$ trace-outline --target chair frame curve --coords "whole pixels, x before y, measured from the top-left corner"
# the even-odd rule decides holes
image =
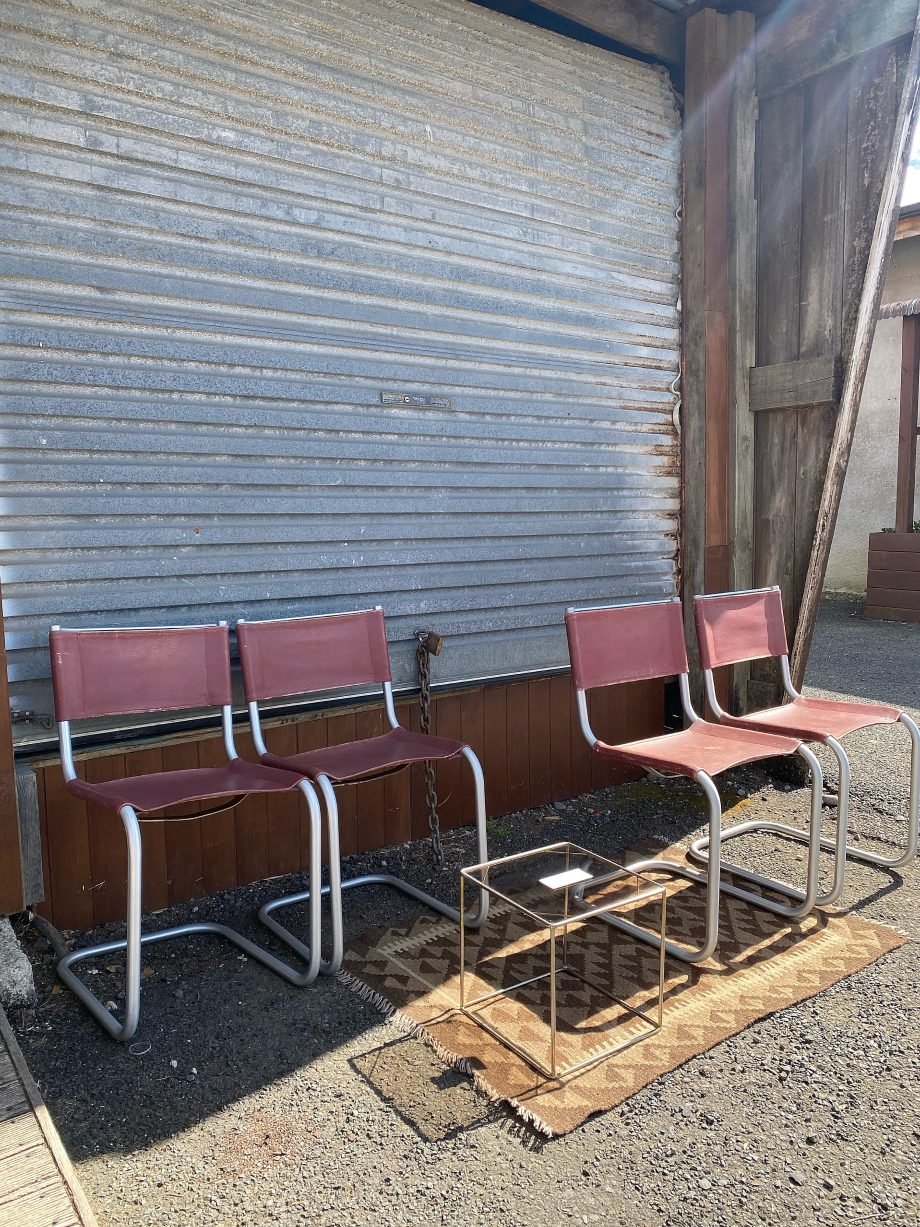
[[[225,939],[296,987],[304,987],[314,982],[321,969],[319,892],[310,913],[310,946],[301,943],[297,952],[307,964],[305,971],[298,971],[229,926],[217,922],[201,921],[182,924],[151,932],[144,932],[142,925],[142,876],[143,854],[139,817],[133,806],[125,804],[118,809],[127,842],[128,857],[126,937],[112,942],[97,943],[71,951],[57,961],[56,970],[59,977],[111,1037],[124,1043],[134,1037],[139,1023],[141,1003],[141,958],[143,946],[196,933],[216,935]],[[80,962],[120,951],[126,951],[125,1009],[122,1022],[86,985],[72,969]],[[316,792],[307,780],[300,780],[297,787],[307,803],[310,819],[310,882],[319,887],[321,868],[321,814]],[[57,722],[62,770],[66,783],[78,778],[73,752],[71,721]],[[228,762],[240,758],[235,745],[231,706],[221,706],[222,740]],[[193,627],[159,627],[155,628],[89,628],[78,632],[90,634],[97,630],[154,629],[197,629]]]
[[[342,879],[338,807],[335,792],[336,783],[328,775],[319,774],[311,780],[322,800],[326,821],[329,881],[318,889],[312,879],[308,888],[279,897],[264,904],[258,912],[258,918],[272,933],[303,958],[310,951],[293,932],[275,918],[274,913],[280,909],[306,902],[312,909],[319,906],[320,894],[330,900],[331,952],[328,960],[321,961],[320,970],[325,974],[334,974],[340,969],[344,955],[344,930],[342,897],[343,891],[366,886],[379,885],[393,888],[448,918],[460,922],[460,909],[396,875],[387,873],[362,874],[348,879]],[[478,859],[488,860],[487,820],[484,775],[478,757],[468,745],[464,745],[461,753],[473,775]],[[254,746],[260,759],[269,753],[262,726],[258,700],[248,700],[247,705]],[[466,927],[477,928],[488,918],[489,893],[482,889],[476,908],[465,912]],[[385,714],[391,730],[401,728],[396,711],[392,683],[388,680],[381,683]],[[337,782],[342,786],[350,786],[375,777],[370,776]],[[373,606],[373,612],[383,612],[382,606]],[[306,619],[292,618],[276,621],[301,621]],[[296,772],[297,768],[292,765],[284,769]]]
[[[822,739],[837,760],[839,779],[836,799],[837,811],[836,839],[821,838],[821,849],[834,854],[834,873],[831,887],[817,898],[821,906],[834,904],[843,892],[847,858],[882,868],[899,869],[916,859],[920,842],[920,731],[911,717],[902,711],[898,722],[905,726],[911,741],[910,786],[908,806],[908,827],[904,850],[892,856],[887,856],[848,844],[849,810],[851,775],[849,759],[844,747],[838,739],[828,734]],[[721,707],[716,692],[713,669],[705,667],[702,671],[707,702],[718,722],[728,726],[738,719]],[[754,822],[745,824],[749,832],[772,832],[799,842],[806,842],[808,837],[804,831],[788,824]],[[793,683],[788,654],[778,656],[784,693],[790,701],[804,697]],[[691,844],[690,851],[694,858],[705,863],[707,859],[708,840],[700,839]],[[733,593],[714,593],[694,596],[694,605],[714,598],[737,595]],[[778,585],[744,591],[743,595],[757,595],[781,591]],[[755,711],[749,719],[757,719]]]
[[[811,818],[805,891],[722,859],[723,842],[748,832],[751,824],[742,822],[723,829],[721,799],[712,775],[700,769],[693,777],[705,795],[709,810],[708,833],[701,839],[714,850],[706,857],[708,873],[667,859],[655,858],[632,861],[626,866],[631,872],[667,872],[706,886],[706,928],[702,943],[696,949],[665,940],[665,953],[685,963],[698,964],[710,958],[718,944],[719,901],[722,894],[728,894],[760,909],[794,920],[808,914],[817,903],[820,847],[820,824],[823,787],[823,774],[818,758],[803,744],[795,751],[804,759],[812,775]],[[621,917],[612,915],[601,917],[605,922],[656,948],[661,947],[661,937]],[[581,731],[592,748],[600,742],[590,725],[586,690],[575,686],[576,701]],[[567,608],[569,614],[661,604],[683,605],[679,597],[654,600]],[[692,724],[702,719],[692,705],[688,672],[678,674],[682,711],[687,722]],[[723,871],[759,887],[787,897],[792,902],[785,904],[721,879]]]

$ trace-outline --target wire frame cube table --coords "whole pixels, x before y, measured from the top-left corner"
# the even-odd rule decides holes
[[[660,1031],[663,1019],[666,918],[666,889],[663,884],[566,840],[530,851],[498,858],[460,870],[460,948],[459,1005],[460,1011],[546,1077],[558,1079],[608,1057]],[[655,956],[657,983],[645,1008],[633,1005],[612,991],[616,986],[586,975],[569,960],[575,936],[585,925],[639,906],[652,906],[658,916],[662,943]],[[548,970],[472,997],[468,993],[470,972],[477,972],[479,960],[467,971],[470,938],[464,929],[466,887],[472,887],[477,900],[483,890],[529,919],[547,947]],[[581,1058],[563,1064],[558,1060],[559,981],[570,976],[619,1006],[645,1025]],[[516,1041],[482,1014],[494,1003],[543,980],[549,983],[548,1062]],[[624,941],[632,940],[625,933],[620,935]],[[606,933],[614,932],[605,922]]]

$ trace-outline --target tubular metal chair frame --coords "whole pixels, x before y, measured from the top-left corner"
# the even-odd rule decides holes
[[[847,842],[849,821],[850,765],[845,749],[838,739],[830,735],[822,739],[836,758],[839,775],[837,802],[837,834],[834,840],[823,837],[820,842],[822,850],[835,853],[834,875],[830,889],[819,896],[817,902],[823,906],[832,904],[839,898],[844,886],[847,857],[879,867],[895,869],[905,866],[916,858],[920,841],[920,732],[915,722],[903,711],[898,720],[906,727],[911,739],[911,760],[907,842],[903,853],[890,857],[855,847]],[[799,828],[786,824],[751,821],[738,828],[737,833],[754,832],[772,832],[799,842],[808,842],[809,836]],[[737,719],[721,707],[716,692],[713,669],[703,668],[703,677],[707,701],[718,723],[731,726]],[[793,684],[788,654],[778,655],[783,687],[786,697],[791,700],[803,697]],[[705,837],[693,842],[689,851],[695,859],[704,863],[708,861],[709,839]],[[749,590],[743,595],[757,595],[781,591],[778,585]],[[736,593],[719,593],[694,597],[695,603]],[[755,711],[750,718],[757,719]]]
[[[311,780],[323,801],[326,817],[329,870],[329,884],[321,886],[321,894],[329,898],[332,942],[330,958],[319,966],[323,974],[334,974],[341,966],[344,955],[344,934],[342,900],[343,891],[365,886],[380,885],[391,887],[450,919],[460,922],[460,910],[394,874],[373,873],[342,880],[338,808],[335,792],[336,783],[326,774],[318,774]],[[311,912],[320,905],[320,892],[311,877],[310,888],[279,897],[264,904],[258,912],[258,918],[270,931],[303,958],[307,958],[311,950],[273,916],[277,910],[303,902],[309,903]],[[468,745],[461,751],[471,771],[474,780],[478,860],[488,860],[487,825],[484,778],[480,761]],[[252,736],[257,754],[262,758],[269,753],[262,728],[258,701],[248,701],[248,707]],[[477,907],[465,914],[466,928],[478,928],[488,919],[489,893],[482,889]],[[384,681],[381,685],[386,717],[391,730],[400,729],[391,681]],[[367,776],[338,782],[339,786],[352,786],[376,777]],[[280,622],[297,622],[303,618],[273,620]],[[382,607],[374,606],[374,612],[382,613]],[[296,767],[290,766],[283,769],[297,771]]]
[[[723,860],[721,853],[722,843],[751,829],[751,823],[740,823],[723,830],[721,798],[712,776],[702,769],[693,776],[706,797],[709,811],[708,835],[702,838],[715,849],[707,859],[708,872],[702,872],[670,860],[653,858],[630,862],[626,867],[633,872],[655,871],[673,874],[706,886],[706,923],[704,941],[694,950],[666,939],[665,948],[667,954],[685,963],[696,964],[707,960],[717,948],[720,895],[727,894],[779,916],[794,920],[803,917],[813,910],[818,898],[821,815],[823,788],[823,773],[817,757],[803,744],[795,751],[805,760],[812,774],[811,817],[805,891]],[[601,918],[655,948],[661,947],[661,938],[622,917],[612,915]],[[581,731],[592,748],[602,741],[591,729],[587,701],[587,691],[575,685],[576,699]],[[651,605],[670,604],[681,605],[680,598],[665,598],[660,601],[625,602],[614,606],[569,607],[567,613],[577,614],[609,609],[639,608]],[[785,896],[795,901],[789,906],[722,880],[722,870],[762,888]],[[688,672],[678,674],[682,711],[687,722],[692,724],[702,720],[692,705]],[[757,829],[781,830],[781,823],[763,823]]]
[[[110,1036],[119,1041],[129,1041],[136,1032],[140,1018],[142,946],[198,933],[221,936],[296,987],[304,987],[312,983],[323,968],[320,953],[320,897],[317,889],[310,911],[310,948],[300,942],[298,952],[308,965],[301,973],[228,926],[217,922],[192,922],[149,933],[142,931],[142,842],[139,819],[135,808],[126,804],[118,809],[126,836],[128,855],[126,938],[79,948],[60,958],[56,966],[58,976]],[[122,950],[126,951],[125,1013],[122,1023],[79,978],[71,968],[82,961]],[[296,786],[307,802],[310,818],[310,882],[318,888],[321,880],[321,815],[317,794],[308,780],[302,778]],[[63,776],[68,782],[78,778],[74,760],[70,720],[57,722]],[[231,706],[221,706],[223,745],[228,761],[240,758],[235,746]],[[133,629],[178,630],[200,629],[195,627],[130,628]],[[123,628],[80,629],[80,635]],[[54,632],[63,629],[53,625]]]

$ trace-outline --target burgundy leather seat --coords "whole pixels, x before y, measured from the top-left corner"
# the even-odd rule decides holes
[[[716,775],[737,766],[782,754],[793,754],[798,748],[800,740],[792,737],[771,737],[768,741],[762,733],[721,726],[698,720],[684,730],[653,738],[610,746],[600,742],[595,745],[595,750],[607,757],[618,759],[660,771],[677,773],[692,778],[701,770],[710,775]]]
[[[222,767],[177,770],[94,783],[79,778],[66,783],[70,792],[117,812],[123,805],[130,805],[140,813],[150,813],[185,803],[258,793],[287,791],[298,786],[298,776],[293,773],[237,759]]]
[[[300,772],[313,779],[322,774],[337,783],[374,777],[416,762],[450,759],[460,755],[464,748],[464,743],[401,728],[397,728],[379,736],[312,750],[284,757],[268,753],[261,760],[272,766]]]

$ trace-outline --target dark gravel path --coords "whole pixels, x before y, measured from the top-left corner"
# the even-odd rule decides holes
[[[399,1039],[372,1010],[339,984],[323,980],[304,992],[290,988],[236,952],[210,940],[150,949],[138,1056],[106,1039],[66,992],[56,991],[49,954],[32,942],[41,1005],[17,1019],[20,1041],[102,1223],[108,1227],[374,1223],[535,1225],[559,1223],[650,1224],[920,1223],[917,1171],[920,1155],[920,957],[920,870],[914,865],[901,876],[853,865],[844,904],[910,934],[912,942],[818,997],[759,1023],[564,1138],[541,1144],[502,1111],[490,1110],[461,1076],[446,1070],[420,1042]],[[692,789],[644,782],[493,823],[496,853],[567,837],[612,855],[644,838],[663,843],[687,839],[704,817]],[[844,602],[823,609],[809,677],[815,690],[916,705],[920,690],[920,628],[862,622]],[[854,737],[854,826],[862,838],[881,835],[906,802],[906,754],[890,753],[896,734]],[[450,894],[460,865],[474,859],[470,831],[446,836],[447,869],[434,876],[424,844],[352,860],[349,873],[386,861],[401,874]],[[172,909],[154,919],[164,925],[185,917],[220,916],[258,937],[250,919],[258,902],[279,890],[278,882]],[[802,815],[807,793],[772,784],[760,772],[746,772],[726,782],[761,814]],[[376,887],[346,898],[350,932],[409,917],[413,905]],[[797,880],[805,867],[800,849],[756,838],[743,849],[749,864],[766,851],[779,874]],[[120,979],[101,964],[91,982],[104,995],[116,995]]]

